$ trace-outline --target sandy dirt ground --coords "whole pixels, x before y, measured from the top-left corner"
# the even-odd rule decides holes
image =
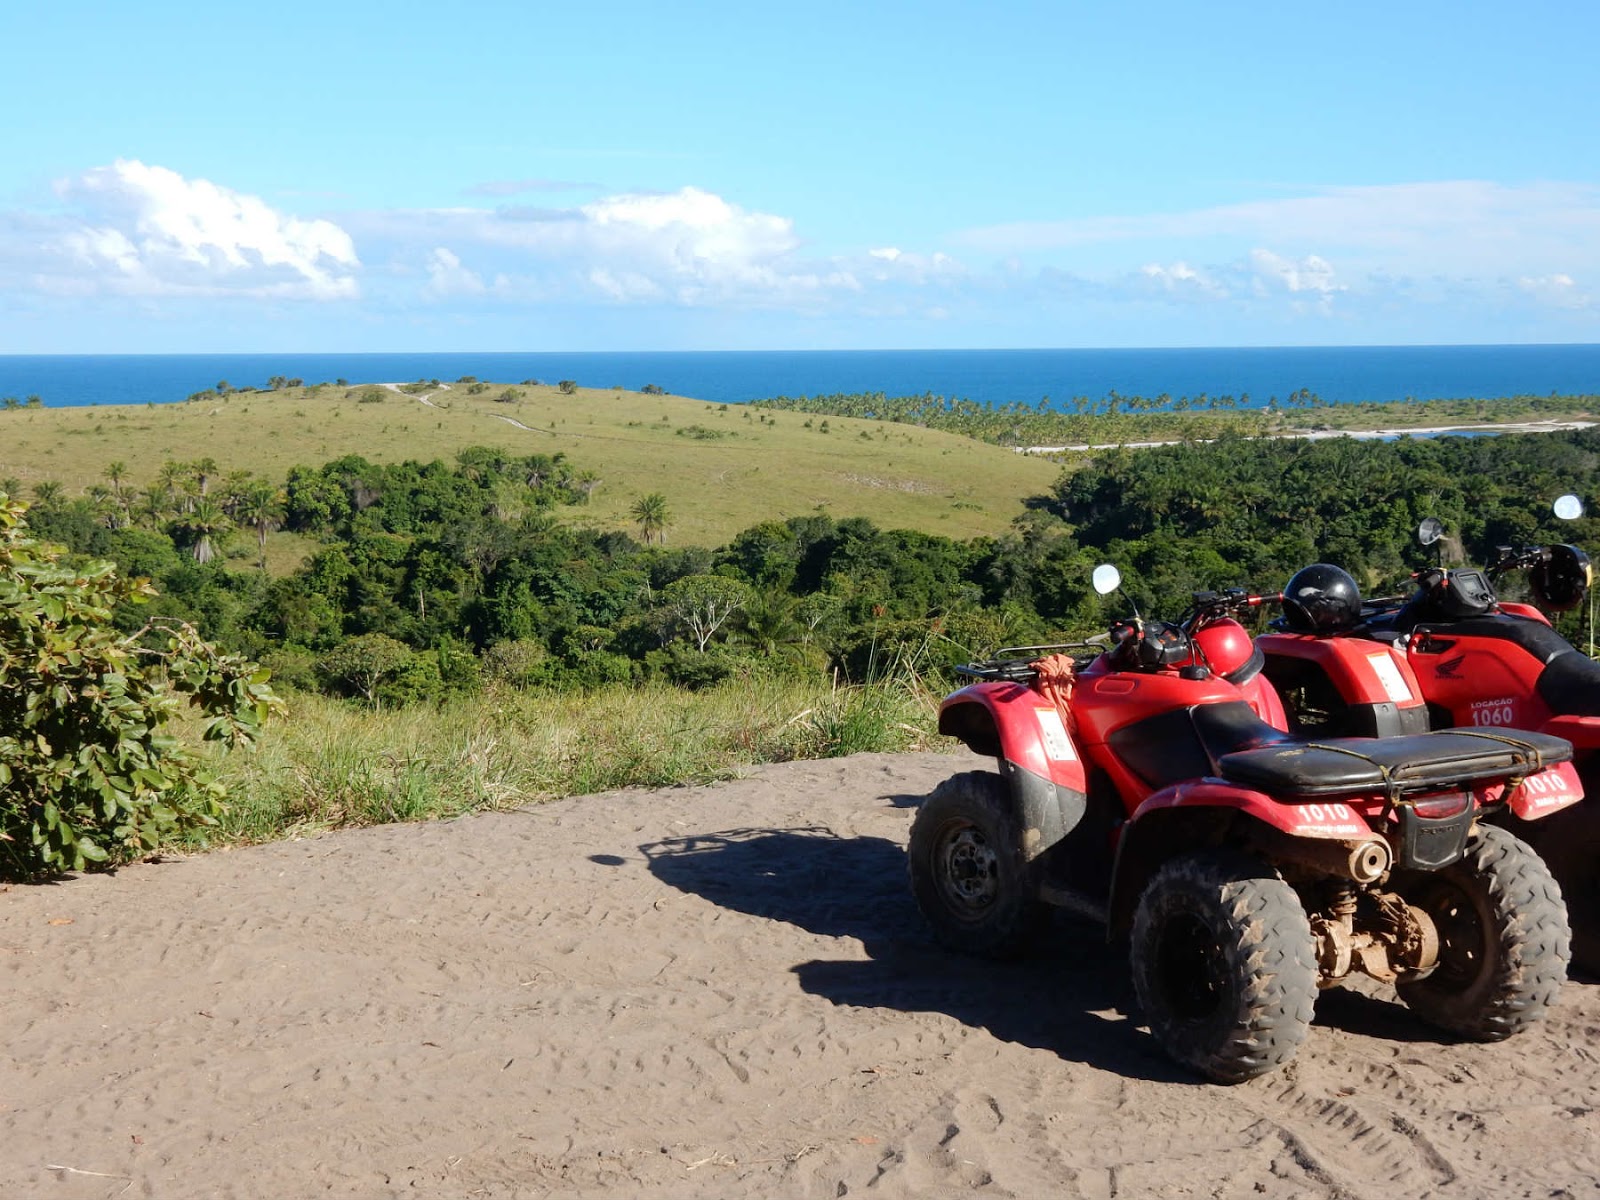
[[[1003,969],[949,956],[932,943],[907,893],[904,844],[917,800],[951,771],[982,765],[973,756],[889,755],[774,766],[717,786],[614,793],[445,823],[380,828],[168,862],[0,894],[0,956],[8,1037],[0,1069],[0,1197],[750,1197],[1568,1197],[1600,1193],[1600,985],[1573,980],[1547,1023],[1502,1045],[1457,1044],[1426,1029],[1378,985],[1324,994],[1310,1039],[1288,1069],[1235,1088],[1200,1083],[1169,1064],[1136,1019],[1124,956],[1092,927],[1063,916],[1038,959]]]

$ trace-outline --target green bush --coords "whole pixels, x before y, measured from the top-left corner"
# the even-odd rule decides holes
[[[23,506],[0,493],[0,816],[0,875],[30,878],[124,860],[216,823],[225,795],[201,756],[164,728],[188,705],[200,711],[205,738],[234,745],[250,743],[278,701],[257,664],[219,653],[183,621],[155,616],[130,633],[117,629],[113,616],[155,594],[145,581],[121,578],[110,563],[66,564],[60,550],[29,537]]]
[[[271,671],[273,680],[281,687],[309,691],[316,690],[319,685],[317,656],[311,651],[296,646],[282,646],[268,652],[262,656],[262,665]]]
[[[548,681],[550,674],[550,656],[543,643],[533,638],[504,640],[488,647],[483,656],[483,670],[490,678],[519,688],[532,686]]]
[[[749,664],[724,646],[713,646],[702,652],[682,642],[674,642],[659,650],[650,652],[646,658],[647,667],[654,676],[664,679],[676,686],[698,691],[721,683],[738,673]]]
[[[398,665],[394,672],[380,682],[377,688],[377,701],[384,705],[398,706],[435,701],[440,698],[445,690],[436,651],[416,651]]]

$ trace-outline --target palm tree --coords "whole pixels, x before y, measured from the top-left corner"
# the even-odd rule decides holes
[[[133,515],[152,528],[158,526],[170,508],[171,492],[157,484],[138,491],[139,505],[132,509]]]
[[[196,461],[188,466],[197,483],[199,495],[204,497],[207,493],[209,480],[217,475],[220,469],[214,458],[207,456]]]
[[[188,470],[185,465],[174,460],[167,460],[159,470],[152,491],[159,490],[166,497],[171,498],[176,496],[181,486],[188,479]]]
[[[790,651],[804,640],[806,631],[800,619],[800,599],[788,593],[779,591],[766,591],[758,594],[746,604],[741,615],[741,631],[749,642],[764,656],[773,657]]]
[[[280,526],[284,517],[284,494],[266,479],[251,480],[236,497],[234,517],[243,524],[255,528],[258,538],[259,568],[266,570],[265,542],[268,534]]]
[[[638,522],[646,545],[650,544],[653,540],[664,544],[664,529],[670,522],[670,515],[664,495],[658,492],[643,496],[634,501],[630,508],[630,515]]]
[[[107,514],[108,525],[114,529],[126,528],[131,522],[130,503],[121,488],[121,483],[127,476],[127,470],[124,463],[119,460],[109,463],[104,473],[111,485],[110,494],[113,510]]]
[[[104,474],[111,484],[113,494],[120,503],[122,497],[120,484],[127,476],[127,470],[124,462],[118,460],[112,462],[106,467]]]
[[[94,483],[87,487],[85,494],[96,517],[108,528],[114,530],[125,528],[128,522],[127,512],[124,507],[113,494],[111,489],[100,483]]]
[[[177,527],[190,541],[189,550],[196,563],[207,564],[216,557],[216,547],[212,541],[231,529],[231,523],[220,507],[210,497],[199,497],[189,511],[179,517]]]
[[[45,480],[33,485],[33,491],[37,505],[42,508],[48,508],[60,503],[63,495],[63,487],[59,482],[52,480]]]

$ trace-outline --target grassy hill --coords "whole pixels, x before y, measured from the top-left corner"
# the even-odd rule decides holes
[[[600,479],[587,506],[566,511],[566,519],[606,528],[633,529],[627,509],[642,493],[661,492],[670,506],[669,543],[717,545],[760,520],[824,511],[837,518],[863,516],[886,528],[911,528],[958,538],[1001,532],[1022,509],[1022,498],[1043,492],[1059,473],[1059,466],[957,435],[888,422],[768,412],[668,395],[581,388],[567,395],[554,386],[477,385],[452,383],[408,393],[374,385],[295,388],[162,405],[24,409],[0,412],[0,476],[19,479],[25,499],[38,481],[55,480],[73,494],[104,478],[112,461],[124,463],[129,486],[147,485],[165,461],[213,457],[223,473],[243,469],[278,479],[293,465],[316,465],[352,452],[376,461],[451,459],[463,446],[492,445],[516,453],[564,453],[576,469],[592,471]]]

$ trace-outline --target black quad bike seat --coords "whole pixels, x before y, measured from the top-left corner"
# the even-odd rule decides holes
[[[1523,776],[1572,759],[1572,744],[1560,738],[1535,732],[1507,729],[1454,729],[1396,737],[1303,739],[1282,732],[1261,721],[1245,703],[1197,706],[1189,711],[1198,735],[1221,778],[1270,794],[1298,798],[1367,792],[1400,795],[1468,786],[1483,781]]]
[[[1600,716],[1600,665],[1575,648],[1547,660],[1536,684],[1537,692],[1554,714],[1577,716]]]

